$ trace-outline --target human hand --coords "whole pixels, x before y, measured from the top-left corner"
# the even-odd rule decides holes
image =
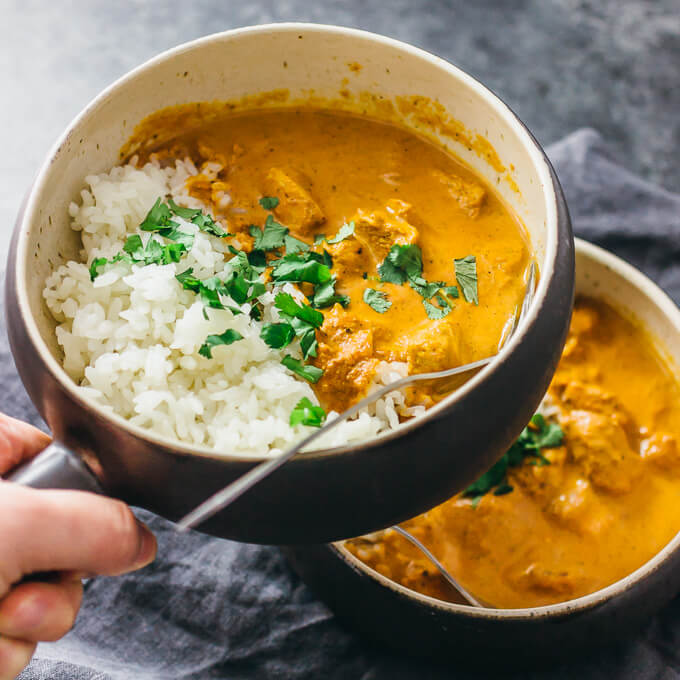
[[[72,627],[82,599],[82,578],[95,574],[115,575],[141,568],[154,560],[157,544],[152,533],[138,521],[124,503],[85,492],[31,489],[0,480],[0,680],[12,680],[28,664],[38,641],[54,641],[65,635]],[[0,413],[0,475],[34,456],[49,444],[50,438],[40,430]],[[39,572],[50,572],[56,574],[47,581],[23,581],[26,577]]]

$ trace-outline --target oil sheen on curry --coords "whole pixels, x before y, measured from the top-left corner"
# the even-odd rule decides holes
[[[439,370],[492,355],[523,297],[525,271],[530,257],[527,237],[521,224],[489,186],[443,148],[403,128],[347,113],[310,109],[281,109],[231,113],[147,150],[142,155],[142,163],[153,152],[163,163],[189,156],[200,170],[187,184],[190,195],[203,201],[251,257],[261,251],[269,264],[285,256],[306,260],[311,272],[314,260],[331,265],[332,280],[320,283],[311,276],[298,285],[324,317],[317,334],[318,346],[306,359],[322,373],[313,386],[324,408],[342,411],[366,394],[380,361],[406,362],[410,374]],[[431,386],[410,392],[409,403],[430,406],[438,397]],[[211,172],[211,162],[219,163],[219,173]]]
[[[680,528],[680,397],[678,385],[644,331],[600,301],[578,299],[563,355],[542,408],[543,416],[536,417],[502,460],[463,493],[403,525],[426,544],[468,591],[492,605],[504,608],[531,607],[569,600],[608,586],[640,567],[668,543]],[[430,563],[398,534],[390,532],[346,543],[356,556],[387,577],[419,592],[445,600],[458,601]]]

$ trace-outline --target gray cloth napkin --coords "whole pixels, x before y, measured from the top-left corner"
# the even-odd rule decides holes
[[[58,643],[42,644],[22,679],[116,680],[232,679],[315,679],[410,680],[484,677],[484,674],[456,670],[455,661],[443,669],[378,648],[340,626],[332,614],[294,574],[275,547],[244,545],[195,533],[176,535],[171,524],[142,510],[140,514],[159,538],[159,555],[155,563],[139,573],[116,578],[97,578],[87,583],[82,610],[73,631]],[[593,130],[580,130],[548,150],[564,187],[577,235],[605,246],[642,269],[668,291],[677,303],[680,299],[680,197],[653,186],[628,173],[612,161],[600,136]],[[634,641],[609,649],[589,661],[520,676],[533,679],[680,678],[680,598],[653,619]],[[3,327],[0,342],[0,409],[37,424],[41,422],[16,376]]]

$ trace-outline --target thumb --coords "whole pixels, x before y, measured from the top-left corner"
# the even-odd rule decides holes
[[[3,538],[0,548],[0,569],[14,566],[14,574],[1,574],[12,583],[27,574],[39,571],[72,570],[105,575],[114,575],[141,568],[153,560],[156,553],[156,541],[152,533],[136,519],[128,506],[122,502],[84,492],[53,490],[36,490],[5,482],[0,482],[0,534]]]

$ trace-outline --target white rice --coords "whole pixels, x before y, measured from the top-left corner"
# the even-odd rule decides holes
[[[178,264],[142,266],[119,263],[108,266],[92,283],[88,267],[96,257],[110,258],[121,251],[127,237],[134,233],[147,234],[137,229],[158,197],[170,195],[183,206],[205,208],[199,201],[186,195],[185,180],[198,171],[189,159],[164,169],[155,161],[139,169],[132,164],[114,168],[108,173],[86,177],[80,203],[69,206],[73,229],[81,232],[83,248],[80,262],[69,261],[47,278],[43,296],[58,325],[55,333],[64,353],[63,366],[86,398],[162,436],[195,445],[205,445],[225,455],[274,455],[303,437],[311,428],[288,425],[291,411],[303,396],[318,404],[311,386],[279,363],[286,352],[301,357],[296,343],[283,351],[270,349],[259,336],[262,323],[279,321],[272,291],[258,298],[264,307],[262,322],[249,319],[250,304],[242,305],[243,314],[235,315],[228,310],[210,309],[208,321],[203,316],[203,305],[193,292],[184,290],[174,276],[191,266],[199,279],[229,273],[227,242],[239,246],[235,240],[212,237],[182,219],[182,230],[196,232],[193,246]],[[398,412],[414,416],[424,408],[405,409],[403,394],[395,392],[325,436],[315,447],[340,445],[370,438],[399,424]],[[228,328],[236,329],[244,338],[230,345],[214,347],[211,360],[197,353],[209,334],[221,334]],[[384,385],[407,374],[405,363],[382,363],[375,382]],[[301,300],[299,290],[287,283],[282,289]],[[200,170],[218,172],[220,167]],[[228,195],[219,199],[228,205]]]

